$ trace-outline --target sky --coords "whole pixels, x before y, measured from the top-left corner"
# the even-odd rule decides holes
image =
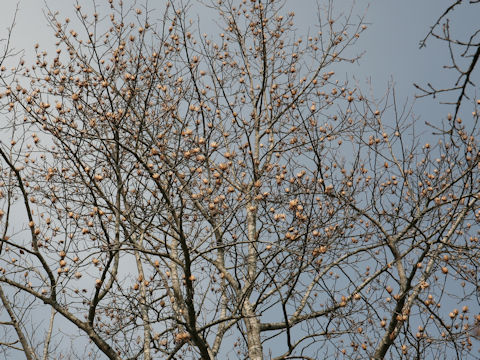
[[[349,69],[345,76],[356,81],[366,89],[371,89],[376,96],[380,96],[386,91],[388,83],[393,82],[400,103],[413,100],[418,91],[413,86],[413,82],[425,86],[429,81],[434,85],[450,84],[455,80],[454,73],[443,68],[448,61],[448,50],[444,43],[431,38],[424,49],[419,49],[419,43],[428,32],[429,28],[452,2],[451,0],[356,0],[354,12],[358,16],[364,15],[369,27],[355,47],[356,53],[364,53],[360,61]],[[45,47],[52,46],[55,40],[45,21],[45,5],[67,16],[72,16],[75,0],[18,0],[3,0],[0,15],[0,38],[7,34],[6,28],[11,24],[17,3],[19,9],[13,36],[13,44],[16,50],[25,50],[27,57],[32,54],[33,44],[38,43]],[[300,32],[315,25],[317,5],[315,0],[286,0],[286,9],[294,11]],[[465,36],[480,17],[480,6],[464,4],[458,8],[452,17],[454,35]],[[432,117],[444,117],[453,108],[446,106],[438,106],[438,100],[424,98],[416,102],[414,113],[427,121],[432,121]],[[201,19],[202,32],[215,32],[215,26],[205,9],[198,0],[193,0],[192,15]],[[334,9],[338,12],[348,12],[351,8],[349,0],[334,0]],[[82,1],[83,7],[93,4],[92,0]],[[104,1],[95,0],[100,5],[108,2]],[[150,6],[154,7],[156,2],[150,1]]]
[[[444,0],[357,0],[354,11],[358,16],[365,15],[368,29],[353,50],[357,53],[364,53],[361,59],[346,70],[344,76],[357,82],[366,90],[370,89],[375,96],[381,96],[386,90],[389,83],[394,82],[399,103],[413,102],[419,91],[414,88],[413,83],[424,85],[430,82],[440,87],[450,85],[455,79],[450,72],[442,67],[448,63],[448,52],[444,43],[431,38],[424,49],[419,49],[419,43],[428,32],[430,27],[452,1]],[[44,15],[45,5],[67,16],[72,16],[75,0],[19,0],[18,11],[12,36],[13,47],[18,51],[25,51],[26,60],[32,57],[34,43],[40,43],[41,48],[53,48],[55,41],[52,30],[48,28]],[[422,125],[425,121],[433,122],[437,119],[445,118],[448,112],[453,112],[452,106],[440,105],[438,99],[423,98],[415,101],[414,112]],[[315,24],[316,0],[286,0],[286,8],[295,11],[300,32]],[[476,24],[480,16],[480,5],[475,7],[461,7],[454,15],[455,32],[460,36],[469,33],[471,24]],[[3,0],[0,15],[0,38],[7,36],[7,29],[12,22],[17,4],[16,0]],[[208,18],[207,13],[198,2],[193,1],[194,18],[198,15],[202,20],[201,27],[207,32],[215,31],[212,19]],[[337,12],[347,12],[350,8],[350,0],[334,0]],[[153,8],[156,1],[150,0],[150,4]],[[106,0],[97,0],[98,3],[106,3]],[[91,0],[80,3],[91,4]],[[479,73],[477,68],[476,78],[478,81]]]

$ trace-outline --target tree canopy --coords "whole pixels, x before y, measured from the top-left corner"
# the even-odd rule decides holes
[[[205,2],[219,20],[219,33],[202,34],[183,1],[167,1],[164,9],[153,9],[143,2],[134,3],[110,0],[92,11],[76,4],[74,21],[50,11],[47,18],[57,44],[52,54],[36,45],[36,58],[32,63],[4,48],[0,89],[2,124],[0,150],[0,298],[2,302],[0,349],[7,357],[24,355],[27,359],[70,358],[148,359],[383,359],[476,358],[475,345],[480,333],[480,309],[478,299],[480,169],[478,115],[473,82],[477,57],[473,56],[469,73],[460,68],[460,96],[445,119],[428,119],[431,128],[419,123],[408,106],[399,106],[393,88],[378,100],[366,90],[336,74],[336,68],[356,62],[355,45],[367,27],[362,18],[332,10],[333,2],[319,3],[317,24],[308,35],[296,32],[295,18],[282,1],[264,0]],[[460,119],[460,105],[473,108],[469,119]],[[480,49],[473,36],[468,47]]]

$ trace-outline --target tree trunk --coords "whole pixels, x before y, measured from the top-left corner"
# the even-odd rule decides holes
[[[251,360],[263,360],[263,353],[260,334],[260,324],[258,320],[257,316],[253,310],[251,305],[249,301],[246,301],[244,305],[245,324],[247,331],[247,342],[249,358]]]

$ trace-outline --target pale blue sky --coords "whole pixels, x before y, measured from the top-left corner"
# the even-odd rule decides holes
[[[451,73],[441,67],[448,61],[448,52],[444,43],[431,39],[426,48],[420,50],[418,45],[420,40],[427,34],[429,28],[452,0],[357,0],[354,11],[360,15],[366,14],[366,20],[370,23],[369,28],[353,50],[358,53],[366,51],[359,64],[350,67],[349,78],[353,76],[368,89],[367,80],[371,78],[375,94],[380,95],[385,91],[387,83],[393,79],[400,102],[408,97],[410,100],[417,93],[412,84],[416,82],[422,84],[430,82],[435,85],[451,84],[453,78]],[[34,43],[38,42],[43,46],[51,46],[54,41],[51,30],[47,26],[43,12],[46,3],[51,9],[58,10],[66,16],[72,16],[73,0],[20,0],[16,27],[14,33],[14,45],[17,50],[26,49],[30,54]],[[480,18],[480,6],[472,6],[467,1],[453,15],[454,33],[464,37]],[[316,0],[287,0],[286,9],[295,11],[300,30],[315,24]],[[423,117],[442,116],[451,111],[451,107],[437,105],[437,101],[424,99],[418,101],[414,111]],[[6,33],[5,29],[11,21],[17,1],[13,0],[3,0],[0,14],[1,32],[2,38]],[[199,2],[194,0],[193,4],[203,22],[204,31],[209,32],[213,27],[213,20],[206,16]],[[336,0],[333,5],[337,11],[349,11],[351,0]],[[150,7],[155,7],[156,1],[149,1]],[[93,1],[81,1],[86,6]],[[106,1],[97,1],[98,4],[104,5]],[[476,77],[480,74],[477,70]]]
[[[370,26],[352,51],[359,53],[366,52],[359,63],[351,65],[344,75],[351,79],[354,77],[364,89],[368,90],[370,80],[375,95],[379,96],[385,92],[388,82],[393,80],[400,103],[413,99],[418,90],[413,87],[414,82],[424,85],[429,82],[440,87],[452,85],[453,76],[442,67],[448,62],[448,52],[444,43],[430,39],[426,48],[419,50],[419,41],[425,37],[430,27],[452,0],[358,0],[355,8],[357,13],[363,15],[366,11],[366,21]],[[32,53],[33,45],[38,42],[44,49],[52,48],[55,41],[52,30],[48,28],[43,12],[46,3],[52,10],[58,10],[66,16],[72,17],[74,0],[20,0],[19,11],[13,35],[13,47],[17,50],[25,50],[27,62]],[[420,116],[420,123],[427,121],[434,123],[454,110],[452,106],[439,105],[437,100],[424,98],[417,101],[413,112]],[[316,0],[287,0],[287,8],[295,11],[300,30],[315,26]],[[478,23],[480,16],[480,5],[460,9],[454,15],[454,34],[467,35],[471,27]],[[2,8],[0,12],[0,38],[6,37],[6,29],[11,23],[17,3],[15,0],[2,0]],[[213,28],[212,19],[205,15],[200,5],[194,0],[203,24],[204,32],[211,32]],[[351,2],[347,0],[333,0],[338,11],[348,11]],[[163,4],[164,0],[150,1],[150,6],[155,8],[155,4]],[[473,79],[478,81],[480,72],[478,68]],[[97,0],[98,3],[105,4],[107,0]],[[90,4],[90,0],[80,2]],[[196,14],[192,14],[192,18],[196,19]]]

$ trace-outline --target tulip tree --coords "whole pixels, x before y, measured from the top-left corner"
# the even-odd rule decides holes
[[[477,113],[466,120],[450,116],[434,121],[436,129],[421,126],[408,108],[398,106],[392,89],[381,99],[374,99],[334,72],[356,61],[355,44],[367,28],[359,18],[319,5],[318,22],[305,35],[296,30],[295,17],[280,0],[218,1],[201,4],[219,18],[218,33],[202,34],[185,3],[169,0],[161,10],[109,0],[91,10],[76,4],[74,21],[49,12],[48,18],[56,43],[50,54],[36,44],[34,62],[20,59],[13,69],[3,69],[1,96],[2,122],[0,205],[0,297],[3,304],[0,343],[4,353],[29,359],[71,356],[117,359],[301,359],[466,358],[473,354],[480,319],[477,288],[480,172],[479,167]],[[5,53],[4,62],[12,62],[12,53]]]

